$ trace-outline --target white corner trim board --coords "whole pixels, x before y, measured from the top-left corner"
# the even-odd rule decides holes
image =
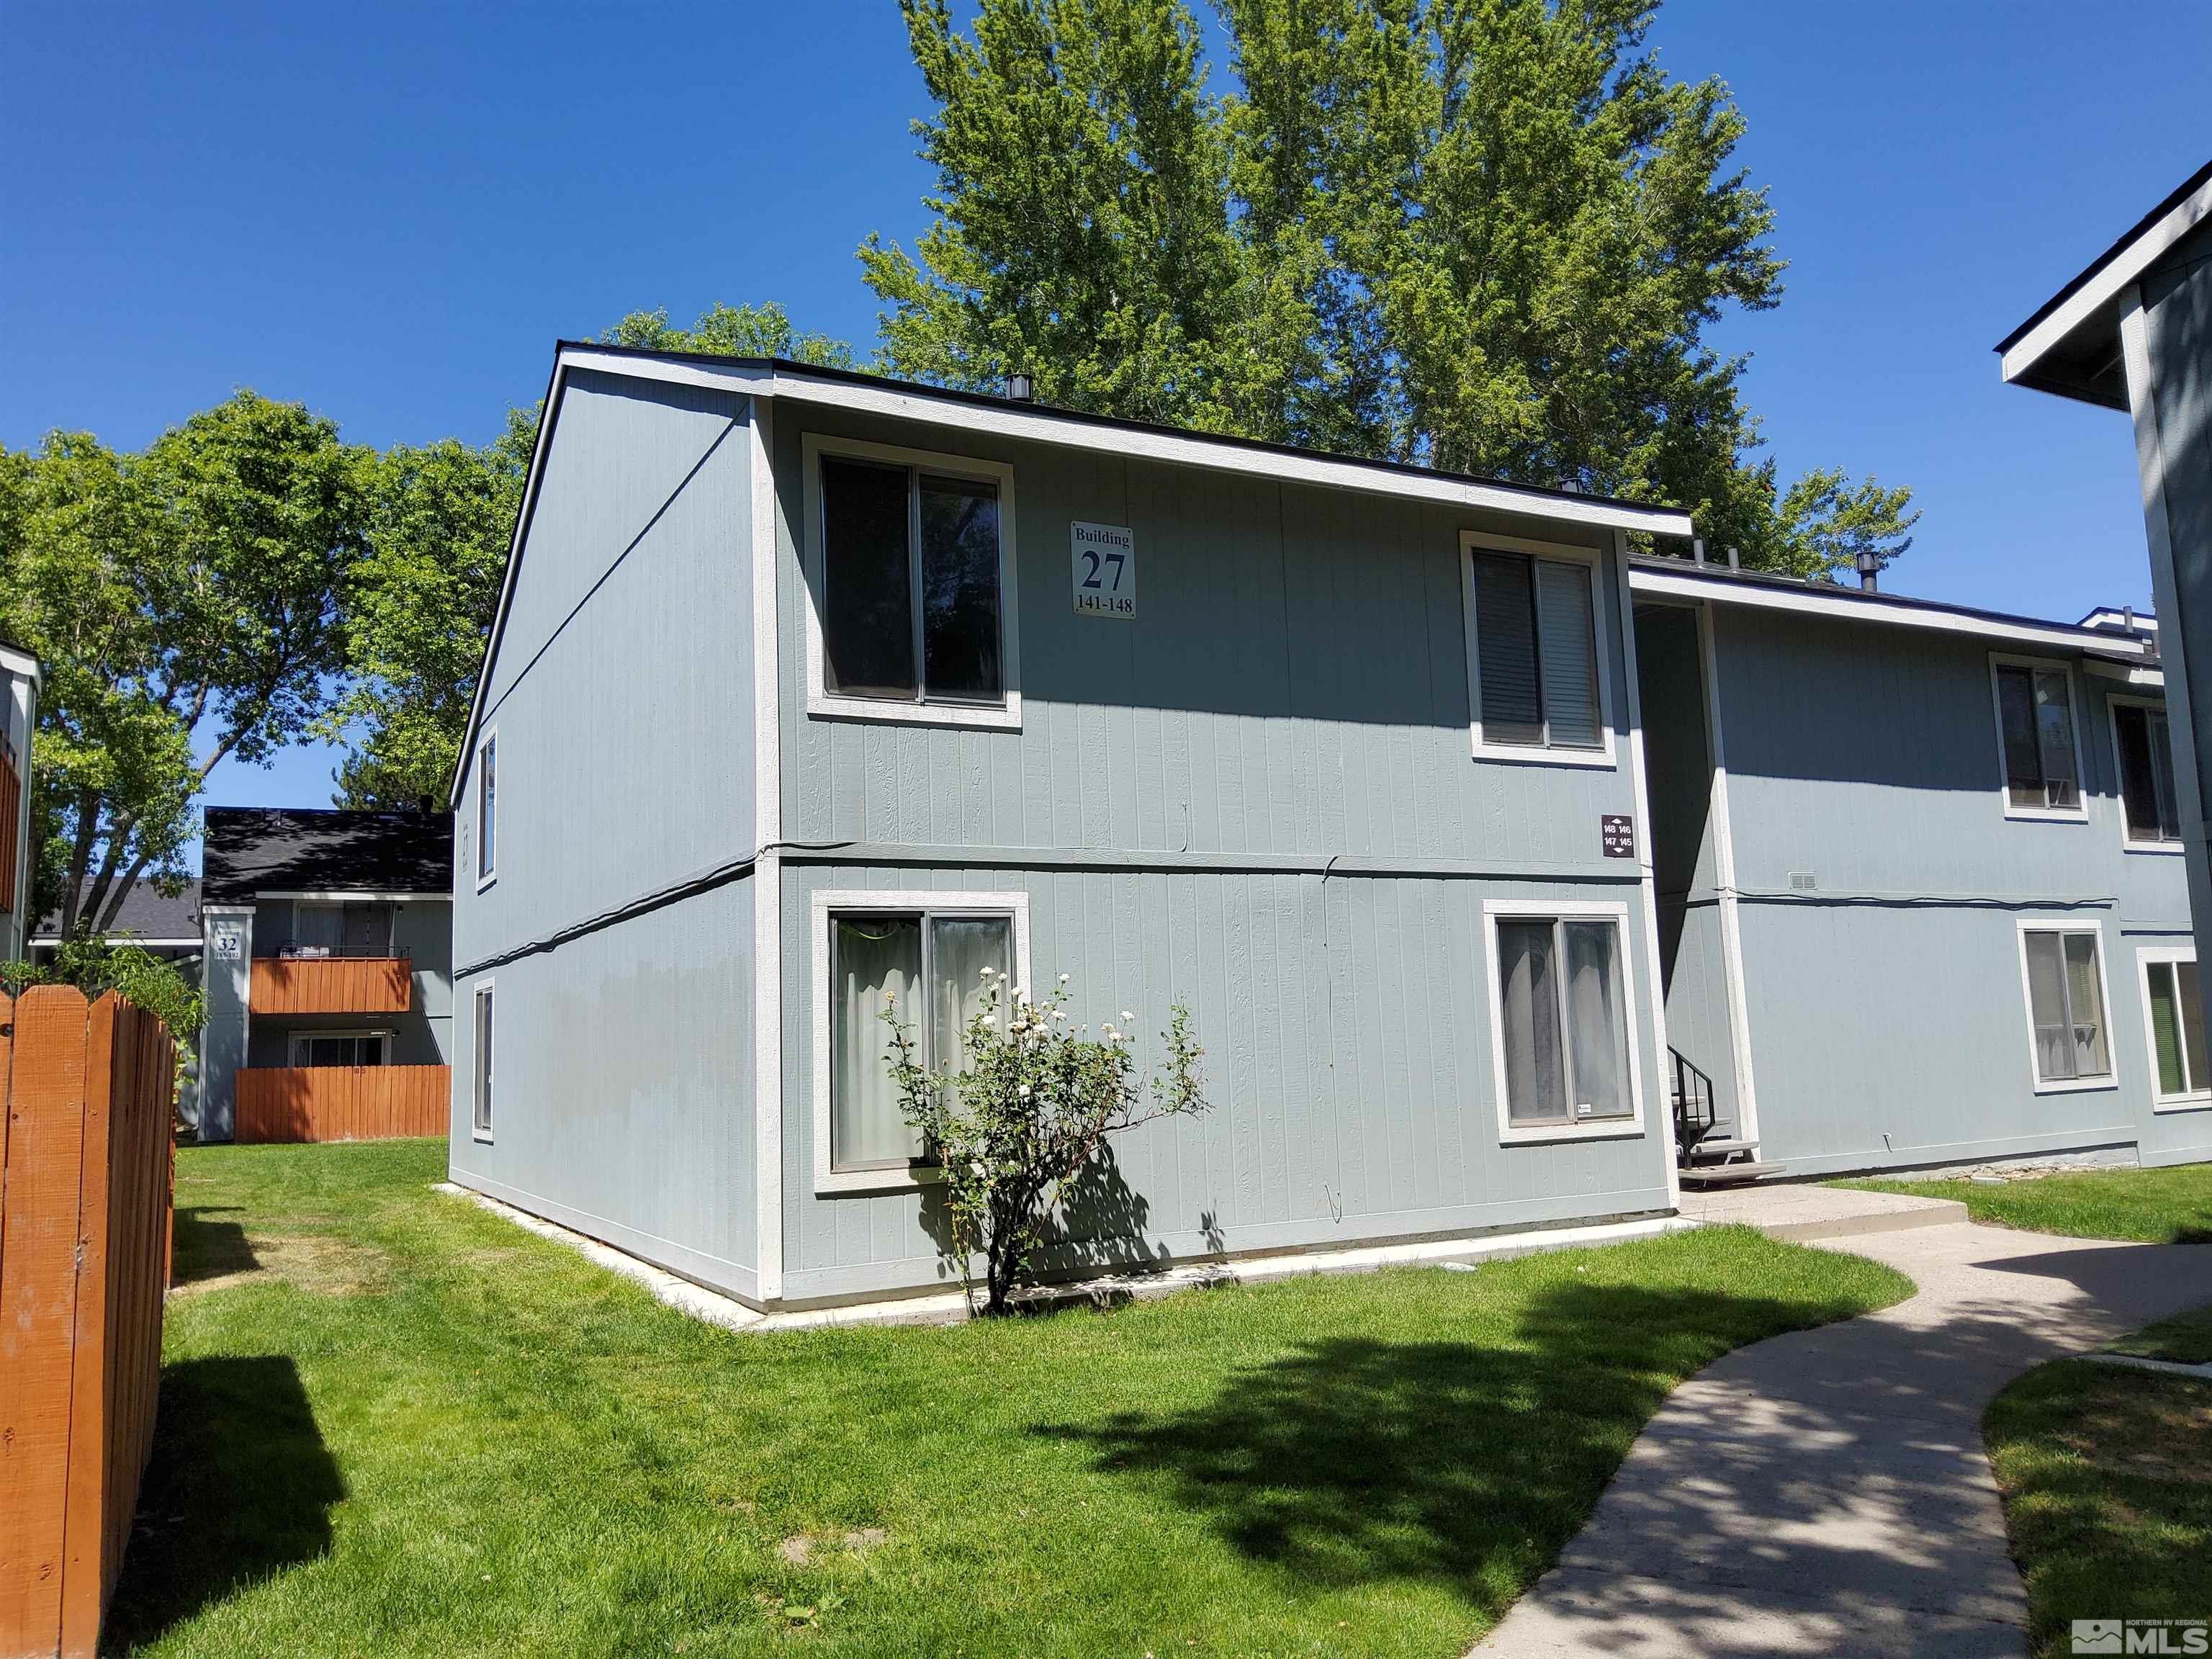
[[[755,1169],[755,1264],[760,1295],[771,1302],[781,1296],[783,1241],[783,1120],[781,922],[781,862],[775,848],[781,838],[779,668],[780,510],[772,463],[773,410],[757,398],[750,404],[750,545],[755,729],[756,864],[750,884],[754,920],[753,1008]]]

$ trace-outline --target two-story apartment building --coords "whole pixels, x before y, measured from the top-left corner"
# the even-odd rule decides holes
[[[2072,902],[2107,893],[2119,914],[2155,922],[2166,900],[2122,900],[2123,848],[2055,838],[2003,853],[2011,873],[1958,873],[2014,828],[2000,800],[2022,744],[2013,666],[1957,612],[1939,652],[1884,618],[1814,615],[1836,589],[1785,583],[1796,611],[1761,605],[1764,585],[1633,553],[1688,544],[1679,511],[1286,450],[793,364],[561,347],[456,789],[453,1179],[764,1307],[933,1289],[949,1277],[930,1169],[897,1114],[884,1069],[883,996],[920,1009],[924,1057],[947,1065],[982,966],[1039,988],[1070,975],[1080,1018],[1158,1027],[1183,1001],[1206,1048],[1209,1115],[1153,1124],[1121,1146],[1109,1180],[1067,1217],[1062,1267],[1660,1220],[1677,1205],[1674,1097],[1695,1097],[1724,1158],[1862,1165],[2113,1142],[2147,1069],[2132,1047],[2113,1094],[2035,1114],[2065,1042],[2126,1042],[2117,989],[2090,1015],[2051,998],[2079,978]],[[1920,1066],[1888,1040],[1862,1048],[1820,1015],[1876,992],[1916,1007],[1937,1060],[1943,994],[1980,999],[1947,1040],[2002,1042],[2024,1122],[1995,1096],[1949,1103],[1966,1066]],[[2063,659],[2076,740],[2094,751],[2092,664],[2154,680],[2142,638],[2061,627],[2040,652]],[[1960,985],[1913,892],[2011,943],[2009,978]],[[2045,810],[2110,827],[2109,775],[2079,764]],[[1783,687],[1812,726],[1794,732],[1755,675],[1802,659],[1819,689]],[[1960,773],[1913,758],[1936,705]],[[2029,668],[2029,730],[2046,733],[2054,684]],[[1938,831],[1966,836],[1945,866],[1913,859]],[[1828,1121],[1856,1073],[1866,1124]],[[1957,793],[1962,815],[1919,829],[1910,816]],[[1807,988],[1758,1001],[1774,972]],[[2117,924],[2097,972],[2118,981]],[[1940,655],[1942,683],[1905,684]]]
[[[364,1138],[439,1133],[450,1091],[452,818],[447,814],[219,807],[207,809],[200,892],[204,1018],[191,1113],[201,1140]]]

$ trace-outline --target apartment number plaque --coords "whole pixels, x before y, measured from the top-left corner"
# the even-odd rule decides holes
[[[1136,613],[1136,577],[1133,531],[1128,527],[1077,521],[1071,525],[1071,552],[1074,610],[1078,614],[1117,619],[1133,619]]]
[[[1637,856],[1633,818],[1627,815],[1603,814],[1601,819],[1601,840],[1603,854],[1608,858],[1632,859]]]

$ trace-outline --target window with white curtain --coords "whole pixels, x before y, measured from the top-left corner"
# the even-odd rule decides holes
[[[927,1150],[902,1115],[891,1070],[891,1033],[884,1016],[888,1003],[913,1033],[920,1063],[939,1073],[957,1073],[966,1067],[965,1030],[981,1008],[988,975],[1011,975],[1015,970],[1014,919],[1011,913],[951,909],[833,910],[828,914],[829,1168],[832,1173],[908,1169],[927,1160]]]
[[[1628,983],[1620,914],[1500,914],[1493,915],[1495,959],[1494,1030],[1507,1130],[1539,1129],[1632,1117],[1637,1109],[1635,1066],[1631,1051]]]
[[[2112,1066],[2102,979],[2099,929],[2022,927],[2021,939],[2036,1082],[2039,1087],[2100,1086],[2112,1082]]]
[[[2212,1060],[2208,1060],[2203,1010],[2194,951],[2189,947],[2148,947],[2138,953],[2143,977],[2146,1026],[2154,1075],[2155,1100],[2163,1104],[2180,1101],[2212,1101]]]
[[[1548,557],[1529,552],[1503,550],[1468,539],[1467,594],[1474,722],[1477,748],[1555,751],[1563,756],[1601,759],[1610,750],[1601,688],[1594,557]]]
[[[2014,815],[2081,817],[2084,811],[2080,792],[2081,767],[2071,691],[2071,672],[2064,664],[1994,658],[1992,664],[2007,811]]]

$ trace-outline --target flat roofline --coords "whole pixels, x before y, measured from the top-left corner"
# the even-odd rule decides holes
[[[939,386],[860,371],[823,367],[781,357],[733,356],[564,340],[556,345],[558,361],[570,366],[639,374],[643,365],[663,364],[703,370],[757,396],[801,396],[808,385],[842,387],[989,415],[995,427],[1009,417],[1028,428],[1016,434],[1043,441],[1069,442],[1068,428],[1091,428],[1191,447],[1194,452],[1232,453],[1283,462],[1280,477],[1300,481],[1306,468],[1320,465],[1434,485],[1440,490],[1496,491],[1525,505],[1504,510],[1686,537],[1694,532],[1686,508],[1449,471],[1408,463],[1370,459],[1012,399],[994,393]],[[1207,462],[1195,453],[1160,457],[1204,466]],[[902,410],[904,418],[928,418]]]
[[[1640,556],[1632,558],[1631,585],[1632,592],[1706,599],[1755,608],[1781,610],[2069,650],[2131,663],[2155,662],[2144,641],[2105,629],[1954,604],[1752,572],[1733,571],[1680,559]]]

